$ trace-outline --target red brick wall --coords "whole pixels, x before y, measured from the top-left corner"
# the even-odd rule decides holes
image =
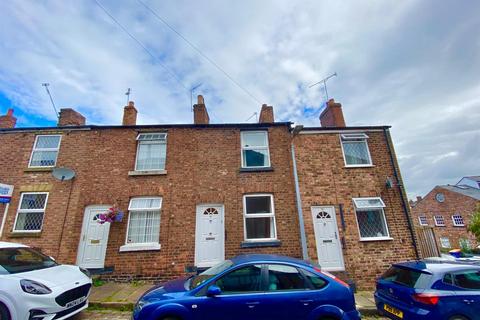
[[[375,283],[375,278],[387,269],[391,263],[415,258],[412,239],[400,198],[399,188],[396,186],[390,189],[386,187],[387,177],[393,178],[394,174],[388,151],[384,134],[381,130],[365,132],[369,135],[368,144],[373,163],[373,167],[361,168],[345,168],[339,133],[329,132],[310,134],[306,131],[295,137],[295,148],[308,246],[309,257],[313,260],[318,261],[311,209],[312,206],[335,206],[340,237],[344,237],[345,245],[343,252],[346,269],[346,276],[354,280],[361,289],[372,289]],[[393,240],[362,242],[360,238],[352,197],[378,197],[382,198],[386,205],[385,213],[389,231]],[[339,205],[344,207],[345,230],[342,229]]]
[[[35,137],[36,131],[0,134],[0,153],[3,157],[0,173],[0,182],[15,185],[15,190],[2,240],[21,242],[41,248],[44,252],[66,263],[75,263],[85,208],[90,205],[115,205],[126,211],[130,198],[137,196],[163,196],[160,231],[161,251],[119,253],[119,249],[125,242],[128,215],[122,222],[112,224],[110,229],[105,266],[115,266],[115,276],[126,278],[136,276],[169,279],[184,272],[185,267],[194,263],[196,205],[204,203],[223,203],[225,207],[225,228],[226,234],[225,253],[227,258],[242,253],[255,252],[276,253],[297,257],[301,255],[290,154],[290,134],[286,126],[269,127],[269,138],[271,161],[274,171],[266,172],[240,173],[240,129],[231,128],[168,128],[167,146],[166,175],[144,176],[129,176],[128,171],[134,170],[137,131],[132,129],[63,130],[57,166],[72,168],[76,173],[75,180],[62,182],[53,179],[50,171],[29,171],[27,167]],[[272,193],[274,197],[278,239],[282,242],[281,246],[256,249],[241,249],[240,244],[244,240],[242,194],[253,192]],[[39,187],[50,190],[42,232],[35,237],[23,235],[19,237],[11,233],[21,191]],[[64,220],[68,205],[68,219]],[[53,129],[50,133],[59,133]]]
[[[426,216],[429,226],[434,226],[434,232],[440,248],[440,237],[445,237],[449,238],[452,248],[460,248],[460,238],[469,239],[473,247],[478,245],[474,235],[467,231],[467,226],[470,221],[472,213],[474,212],[479,201],[473,198],[451,191],[440,186],[436,186],[421,200],[412,208],[412,213],[414,217],[415,226],[420,226],[418,216]],[[465,223],[465,227],[453,226],[452,215],[457,214],[462,215]],[[445,226],[435,226],[434,219],[434,215],[443,215],[445,222]],[[443,193],[446,200],[442,203],[436,201],[435,196],[438,193]]]

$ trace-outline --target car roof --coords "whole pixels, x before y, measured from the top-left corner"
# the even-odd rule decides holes
[[[428,261],[422,260],[415,261],[410,261],[393,264],[395,266],[403,267],[416,270],[421,271],[432,273],[443,272],[451,272],[472,269],[476,269],[480,270],[480,266],[472,264],[467,263],[438,261],[432,260]]]
[[[25,247],[29,247],[27,246],[19,243],[5,242],[1,242],[0,240],[0,249],[9,248]]]
[[[280,255],[268,254],[245,254],[243,255],[239,255],[231,259],[230,260],[236,265],[246,263],[258,262],[260,263],[277,262],[290,263],[305,266],[312,266],[309,262],[295,258]]]

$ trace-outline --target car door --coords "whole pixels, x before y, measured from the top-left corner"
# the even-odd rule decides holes
[[[454,285],[458,288],[455,292],[457,299],[457,303],[460,314],[467,316],[472,319],[476,319],[480,313],[480,270],[466,270],[453,273],[453,279]]]
[[[295,266],[286,264],[268,264],[266,267],[268,272],[267,277],[266,294],[265,292],[264,303],[268,311],[267,315],[264,319],[278,320],[307,319],[308,314],[315,308],[318,302],[318,297],[305,275]]]
[[[197,304],[195,313],[202,316],[197,319],[222,320],[228,319],[237,320],[244,320],[265,319],[265,309],[263,305],[264,287],[262,264],[252,264],[240,267],[222,276],[213,283],[220,288],[221,293],[213,297],[204,296],[199,298]]]

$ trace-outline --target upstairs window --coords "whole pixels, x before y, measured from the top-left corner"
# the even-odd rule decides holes
[[[138,144],[135,171],[158,171],[165,170],[166,154],[166,143],[167,133],[140,133],[137,137]]]
[[[422,226],[428,226],[428,221],[426,216],[420,216],[418,217],[419,219],[419,224]]]
[[[127,244],[132,244],[136,245],[141,244],[159,244],[160,224],[160,211],[162,202],[162,198],[158,197],[141,197],[139,198],[131,198],[129,206],[129,218],[127,234]]]
[[[243,168],[259,168],[270,167],[270,161],[268,139],[268,131],[242,131],[241,134],[241,145],[242,151],[241,155],[242,165]]]
[[[261,194],[257,195],[244,195],[244,208],[245,230],[245,240],[249,241],[276,240],[276,229],[273,202],[273,195],[266,195]]]
[[[351,134],[341,134],[341,141],[345,164],[346,166],[351,167],[371,166],[372,162],[367,142],[368,136],[363,133],[353,133]]]
[[[20,202],[14,227],[14,232],[37,232],[41,231],[43,223],[44,217],[48,196],[47,192],[34,192],[30,193],[22,193],[21,195]]]
[[[61,135],[38,135],[36,137],[30,160],[29,167],[55,167],[59,150],[61,138]]]
[[[463,218],[461,215],[460,215],[457,214],[452,216],[453,225],[456,226],[465,226]]]
[[[445,226],[445,221],[443,216],[439,215],[435,215],[434,217],[434,221],[436,226]]]
[[[354,198],[353,201],[355,206],[357,219],[360,235],[360,239],[364,241],[375,240],[383,240],[390,239],[390,237],[386,221],[384,211],[385,205],[381,198],[377,197],[373,197],[371,198]]]

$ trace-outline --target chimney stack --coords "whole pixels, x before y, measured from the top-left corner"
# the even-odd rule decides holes
[[[274,107],[263,104],[261,109],[259,119],[259,123],[274,123],[274,117],[273,108]]]
[[[17,119],[13,116],[13,112],[14,110],[12,108],[8,109],[8,110],[6,115],[0,116],[0,128],[3,129],[10,129],[15,127]]]
[[[202,95],[198,95],[197,100],[197,104],[193,105],[194,119],[194,124],[209,124],[209,117],[205,104],[204,99]]]
[[[71,108],[61,108],[60,111],[58,122],[57,126],[61,127],[68,126],[81,126],[85,125],[86,121],[85,117],[73,109]]]
[[[129,101],[127,106],[124,107],[124,109],[123,120],[122,125],[127,126],[134,126],[136,125],[137,115],[137,110],[134,105],[134,101]]]
[[[320,115],[319,119],[322,127],[346,127],[345,121],[343,115],[342,107],[340,103],[334,101],[334,99],[331,99],[327,102],[326,107]]]

